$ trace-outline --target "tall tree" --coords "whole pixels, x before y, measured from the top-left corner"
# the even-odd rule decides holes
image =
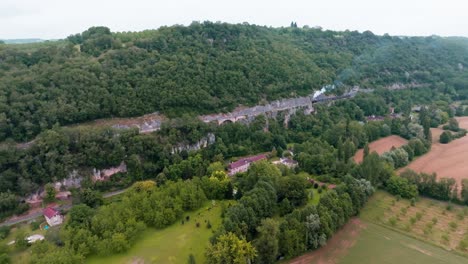
[[[219,237],[214,245],[209,245],[206,252],[206,263],[211,264],[217,264],[221,263],[230,264],[247,264],[252,262],[257,255],[257,251],[251,244],[244,239],[238,238],[235,234],[231,233],[227,233]]]
[[[254,245],[258,253],[257,260],[256,258],[256,263],[260,263],[265,264],[274,263],[278,254],[279,242],[278,243],[279,224],[273,219],[268,218],[261,221],[261,225],[257,228],[258,234],[258,238],[254,241]]]

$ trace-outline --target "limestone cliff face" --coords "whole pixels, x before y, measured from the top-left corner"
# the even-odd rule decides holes
[[[171,152],[172,154],[179,153],[184,150],[189,152],[192,151],[196,151],[205,148],[214,143],[215,143],[216,138],[214,134],[212,133],[208,133],[207,135],[194,144],[178,144],[172,148]]]

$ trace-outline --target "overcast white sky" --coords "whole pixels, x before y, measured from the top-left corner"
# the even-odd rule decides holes
[[[0,39],[17,38],[41,38],[48,39],[63,38],[73,33],[81,32],[94,25],[108,26],[112,31],[134,31],[146,29],[154,29],[164,25],[182,24],[187,25],[191,22],[208,20],[235,23],[248,22],[252,24],[275,26],[287,26],[292,21],[296,21],[298,25],[321,26],[326,29],[343,30],[347,29],[360,31],[369,30],[377,34],[410,35],[468,36],[468,0],[305,0],[196,0],[73,0],[0,0]]]

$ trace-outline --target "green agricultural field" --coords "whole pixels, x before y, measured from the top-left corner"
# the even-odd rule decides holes
[[[201,209],[187,214],[191,219],[183,224],[179,221],[172,225],[162,230],[148,229],[143,236],[129,251],[124,254],[114,255],[107,257],[94,257],[89,259],[88,263],[113,263],[186,263],[190,254],[194,255],[197,263],[204,263],[205,259],[204,255],[205,249],[209,243],[209,239],[213,233],[221,224],[221,202],[217,202],[213,209],[207,210],[212,206],[210,201]],[[207,225],[208,220],[212,226],[209,230]],[[196,227],[196,222],[200,223],[200,227]]]
[[[329,239],[326,246],[317,250],[309,252],[286,262],[291,264],[306,263],[371,264],[377,263],[381,264],[392,263],[417,264],[468,263],[468,255],[466,249],[460,248],[464,241],[468,241],[468,207],[459,206],[429,199],[423,198],[411,205],[411,201],[402,199],[398,200],[393,196],[383,191],[377,191],[369,200],[361,212],[360,216],[352,219]]]
[[[456,254],[413,238],[407,236],[400,233],[375,224],[364,222],[367,226],[362,229],[355,243],[348,251],[345,256],[338,261],[339,264],[376,264],[374,263],[385,264],[401,263],[410,264],[444,264],[448,263],[455,264],[464,264],[468,263],[468,259]]]
[[[402,233],[446,249],[446,250],[455,251],[463,255],[468,256],[468,217],[468,207],[456,205],[425,198],[420,198],[413,206],[409,200],[401,199],[397,201],[396,197],[382,191],[377,191],[369,200],[367,204],[360,214],[361,219],[388,227]]]

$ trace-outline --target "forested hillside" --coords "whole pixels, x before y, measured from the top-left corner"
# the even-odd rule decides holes
[[[0,44],[0,141],[11,138],[17,141],[29,140],[42,131],[57,125],[66,125],[100,118],[137,116],[157,111],[170,116],[228,111],[239,105],[253,105],[262,101],[308,94],[328,84],[344,84],[340,87],[356,85],[367,87],[387,86],[396,83],[414,83],[433,86],[461,99],[468,99],[468,71],[463,68],[468,66],[468,40],[461,38],[417,37],[411,38],[403,37],[377,36],[369,32],[338,32],[307,28],[270,28],[244,24],[236,25],[206,22],[183,26],[163,27],[159,29],[132,33],[112,33],[108,28],[95,27],[61,41],[22,45]]]

